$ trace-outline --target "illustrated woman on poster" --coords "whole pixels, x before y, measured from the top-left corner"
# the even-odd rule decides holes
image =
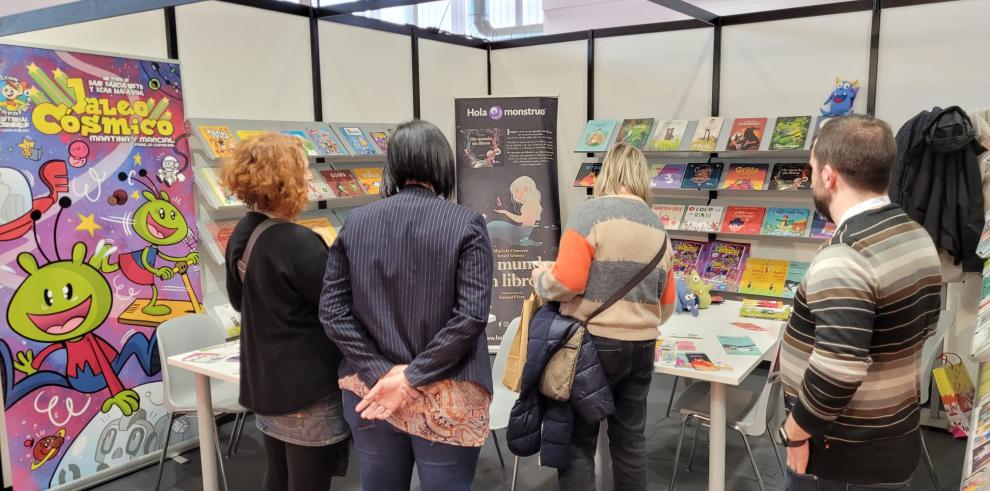
[[[496,209],[495,212],[503,215],[511,221],[492,221],[487,224],[490,240],[494,243],[523,246],[538,246],[543,242],[535,242],[529,238],[542,213],[541,194],[534,180],[528,176],[521,176],[513,181],[509,187],[513,202],[521,206],[520,213],[516,214],[504,209]]]

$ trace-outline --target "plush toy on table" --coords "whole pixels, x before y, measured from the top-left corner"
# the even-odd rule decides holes
[[[687,286],[682,278],[677,278],[675,281],[676,293],[676,312],[690,312],[694,316],[699,316],[699,304],[697,296]]]
[[[687,286],[694,293],[698,300],[699,308],[706,309],[712,304],[712,298],[709,291],[711,287],[702,280],[697,270],[693,270],[688,277]]]

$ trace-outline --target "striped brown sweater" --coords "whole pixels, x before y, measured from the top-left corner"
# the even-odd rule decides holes
[[[925,339],[933,333],[939,316],[941,271],[937,252],[928,233],[892,204],[851,217],[837,229],[836,235],[818,252],[796,294],[794,308],[784,338],[780,364],[784,388],[795,421],[814,437],[810,470],[822,477],[850,482],[897,482],[910,475],[918,461],[919,381],[921,352]],[[876,452],[886,453],[881,460]]]
[[[542,298],[561,302],[561,313],[584,320],[655,257],[662,243],[669,240],[661,222],[641,198],[629,195],[601,197],[580,203],[573,211],[561,239],[558,257],[549,271],[542,274],[535,285],[538,293]],[[675,302],[672,269],[672,249],[669,245],[655,272],[648,275],[622,299],[589,322],[588,329],[593,335],[625,341],[656,340],[661,320],[661,304],[670,305]]]

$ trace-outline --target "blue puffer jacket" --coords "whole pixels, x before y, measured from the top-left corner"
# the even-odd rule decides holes
[[[539,451],[541,465],[561,469],[568,467],[571,439],[575,414],[589,422],[599,422],[614,413],[614,404],[604,371],[600,364],[595,346],[589,333],[585,333],[579,353],[569,402],[554,401],[540,394],[539,385],[543,372],[551,357],[581,325],[579,321],[559,314],[559,303],[549,302],[535,314],[530,327],[527,356],[522,375],[520,395],[512,409],[507,434],[508,446],[515,455],[530,456]]]

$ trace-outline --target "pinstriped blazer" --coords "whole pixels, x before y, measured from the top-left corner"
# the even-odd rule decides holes
[[[405,374],[414,387],[444,379],[475,382],[492,392],[491,371],[485,333],[490,306],[493,275],[493,255],[484,220],[479,213],[441,198],[425,187],[410,184],[394,196],[351,211],[345,226],[330,249],[320,306],[320,317],[327,334],[345,354],[340,377],[357,374],[370,389],[395,364],[410,364]]]

